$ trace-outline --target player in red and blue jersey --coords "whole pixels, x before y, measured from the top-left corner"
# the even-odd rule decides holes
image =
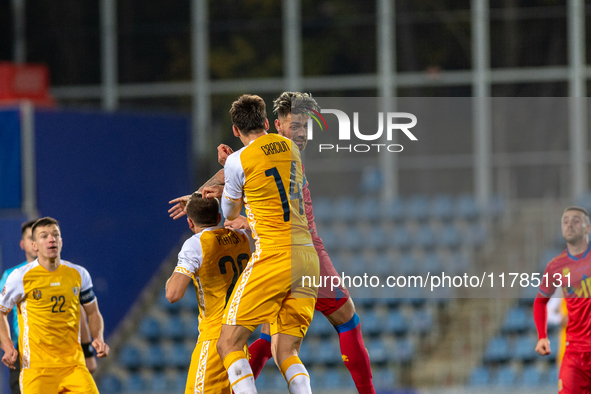
[[[567,244],[567,249],[551,260],[547,266],[540,286],[538,295],[534,302],[534,318],[536,325],[539,339],[535,350],[541,355],[550,354],[550,343],[547,337],[547,312],[546,305],[556,288],[561,288],[567,305],[568,317],[568,323],[566,329],[566,346],[559,374],[559,381],[558,392],[562,394],[591,393],[591,299],[591,245],[589,241],[589,234],[591,230],[590,218],[586,209],[580,207],[572,206],[564,210],[561,224],[562,234]]]

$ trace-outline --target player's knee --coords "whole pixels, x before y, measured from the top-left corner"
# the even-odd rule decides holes
[[[353,317],[355,313],[355,308],[352,300],[349,298],[339,309],[327,317],[327,318],[333,326],[336,326],[344,324],[350,321]]]

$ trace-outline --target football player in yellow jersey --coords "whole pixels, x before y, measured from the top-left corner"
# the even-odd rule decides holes
[[[12,369],[18,355],[10,338],[7,313],[17,304],[19,327],[19,343],[21,367],[20,386],[23,394],[67,393],[98,393],[96,385],[85,364],[83,352],[79,340],[80,305],[84,306],[88,319],[91,333],[94,338],[92,344],[97,352],[97,357],[106,357],[110,349],[103,341],[103,322],[93,290],[90,276],[85,268],[60,259],[62,244],[61,232],[57,220],[50,218],[41,218],[33,225],[32,232],[34,247],[38,252],[38,259],[11,273],[0,295],[0,343],[5,353],[1,361]]]
[[[260,323],[271,323],[272,351],[276,362],[286,380],[290,393],[311,393],[309,375],[298,356],[299,349],[313,316],[317,288],[303,286],[302,278],[318,276],[318,256],[313,246],[305,214],[302,192],[303,176],[299,149],[290,139],[274,134],[266,134],[269,126],[264,102],[259,96],[243,95],[233,103],[230,112],[233,124],[233,133],[246,146],[228,157],[224,167],[225,183],[221,205],[224,214],[229,221],[239,216],[244,201],[250,227],[256,242],[256,249],[233,291],[226,306],[222,328],[217,347],[227,372],[235,394],[256,393],[252,372],[245,354],[242,349],[251,333]]]
[[[248,230],[231,230],[218,225],[221,219],[219,211],[219,203],[217,199],[203,199],[200,193],[194,192],[186,205],[187,221],[194,235],[185,242],[178,256],[178,263],[166,286],[166,298],[173,303],[182,298],[189,283],[193,281],[199,301],[199,339],[192,356],[185,392],[187,394],[232,394],[226,370],[218,353],[216,347],[221,328],[224,309],[241,273],[248,263],[254,243]]]

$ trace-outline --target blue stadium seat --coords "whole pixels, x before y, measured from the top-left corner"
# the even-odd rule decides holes
[[[442,264],[437,254],[432,252],[426,254],[423,260],[422,265],[422,272],[429,272],[432,274],[436,274],[442,272]]]
[[[464,238],[463,241],[466,245],[474,247],[479,247],[483,245],[486,241],[486,229],[484,225],[478,223],[474,223],[469,226],[464,234]]]
[[[401,339],[396,342],[393,352],[394,357],[394,361],[399,362],[407,362],[411,361],[414,356],[415,351],[413,343],[408,339]]]
[[[179,370],[174,373],[168,382],[169,388],[168,392],[180,393],[184,393],[185,391],[187,379],[187,371],[183,370]]]
[[[352,226],[347,228],[343,234],[339,241],[338,246],[340,250],[355,251],[359,251],[362,247],[362,236],[359,230],[356,226]]]
[[[404,316],[399,311],[393,310],[395,311],[389,311],[388,314],[386,324],[386,332],[391,332],[398,336],[401,336],[406,334],[408,330],[408,325]]]
[[[457,198],[455,205],[455,216],[461,219],[469,220],[473,220],[477,219],[479,215],[479,211],[478,206],[476,200],[474,196],[470,194],[463,194]]]
[[[414,244],[419,247],[428,250],[435,248],[436,244],[436,240],[435,233],[430,225],[425,224],[420,226],[414,238]]]
[[[491,380],[490,376],[490,372],[489,368],[481,366],[473,369],[470,374],[468,380],[468,385],[473,387],[476,386],[485,386],[489,385]]]
[[[194,340],[196,344],[199,334],[199,323],[198,316],[196,313],[188,322],[185,327],[185,338],[188,339]]]
[[[166,367],[166,358],[165,353],[162,347],[158,344],[150,345],[144,357],[144,365],[149,368],[156,369],[162,369]]]
[[[365,193],[372,192],[374,193],[380,191],[383,186],[383,178],[381,169],[376,167],[365,167],[362,172],[360,186],[360,192]]]
[[[161,372],[157,372],[152,374],[151,378],[147,383],[146,390],[153,393],[163,393],[169,391],[169,382],[165,374]]]
[[[428,219],[429,213],[429,205],[428,198],[424,195],[420,194],[418,195],[414,195],[409,198],[406,203],[406,208],[405,212],[407,220],[414,220],[423,221]]]
[[[188,368],[190,364],[192,354],[194,347],[190,348],[181,343],[177,343],[172,346],[165,358],[167,364],[173,368],[184,369]]]
[[[367,197],[362,199],[357,202],[356,215],[356,219],[359,221],[369,221],[370,223],[374,223],[380,219],[380,205],[378,199],[374,197]]]
[[[343,197],[339,197],[335,203],[332,213],[335,220],[339,221],[352,222],[356,219],[356,200],[352,197],[347,196]]]
[[[360,315],[360,319],[362,319],[363,323],[363,332],[371,336],[375,335],[379,335],[382,331],[382,327],[381,323],[382,319],[380,319],[375,311],[370,311],[365,312]]]
[[[147,316],[142,319],[139,328],[139,332],[140,336],[142,336],[147,340],[151,342],[155,342],[160,340],[162,334],[161,325],[158,319],[152,316]]]
[[[322,239],[325,248],[329,253],[338,249],[339,241],[339,240],[336,234],[332,228],[328,227],[322,230],[322,234],[318,234]]]
[[[429,205],[429,213],[432,218],[438,220],[445,221],[450,221],[453,217],[453,199],[451,195],[445,194],[437,194],[431,201]]]
[[[364,235],[363,240],[363,245],[362,245],[364,249],[373,250],[375,251],[384,249],[387,245],[388,242],[387,235],[384,230],[376,226],[372,226],[372,228]]]
[[[521,379],[521,385],[529,387],[539,386],[544,384],[544,377],[539,368],[538,369],[535,365],[531,365],[524,368]]]
[[[180,302],[172,303],[171,303],[166,299],[166,295],[165,291],[161,291],[158,301],[158,305],[162,308],[167,312],[173,314],[180,312],[181,308],[181,306]]]
[[[413,332],[417,332],[421,334],[425,334],[429,332],[433,325],[433,317],[431,313],[428,309],[421,310],[415,311],[411,320],[411,329]]]
[[[343,373],[335,369],[328,369],[325,374],[323,381],[323,385],[325,389],[333,390],[341,388],[347,387],[348,381],[344,379]]]
[[[312,322],[309,327],[308,334],[310,335],[322,337],[328,337],[334,333],[334,328],[326,318],[319,312],[315,312]]]
[[[144,388],[144,381],[139,373],[132,373],[124,382],[123,387],[124,385],[124,392],[134,393],[138,393],[143,392]]]
[[[411,253],[404,253],[397,262],[394,262],[393,270],[388,274],[393,275],[402,275],[407,276],[418,272],[417,263]]]
[[[456,275],[461,275],[469,271],[470,262],[464,253],[458,251],[458,252],[451,254],[449,262],[447,269],[449,269],[450,273]]]
[[[395,371],[390,368],[379,368],[373,369],[373,378],[373,382],[376,390],[387,392],[392,392],[397,385],[397,381]]]
[[[183,297],[179,302],[181,303],[181,308],[184,310],[190,310],[194,312],[198,312],[199,308],[199,304],[197,296],[195,290],[195,288],[191,283],[187,288]]]
[[[529,325],[528,323],[533,317],[527,313],[524,308],[516,307],[510,309],[505,316],[502,327],[502,331],[505,333],[523,332],[528,329]]]
[[[393,274],[394,267],[396,266],[396,262],[391,260],[387,253],[381,252],[376,255],[374,260],[369,262],[369,266],[366,258],[364,261],[366,263],[364,272],[367,272],[368,274],[381,276],[385,277]]]
[[[552,386],[556,387],[558,384],[558,369],[553,366],[551,366],[549,371],[548,374],[548,378],[547,383]],[[553,352],[554,354],[557,352]]]
[[[443,247],[454,249],[459,247],[462,241],[460,234],[456,226],[452,223],[447,223],[449,224],[444,225],[442,229],[438,232],[437,239],[437,245]]]
[[[516,382],[516,374],[514,370],[509,366],[502,366],[498,371],[495,378],[493,379],[493,383],[496,383],[497,386],[506,387],[513,386]]]
[[[535,349],[537,342],[534,338],[525,336],[517,338],[516,343],[514,348],[514,352],[513,357],[524,362],[528,362],[533,361],[539,356],[535,351]]]
[[[518,304],[521,306],[532,306],[535,298],[539,291],[539,288],[530,285],[529,287],[522,288],[520,297],[518,300]]]
[[[313,198],[313,210],[315,221],[320,222],[326,222],[334,220],[333,216],[332,207],[333,202],[331,198],[324,197]]]
[[[484,357],[484,362],[503,362],[508,361],[510,357],[508,340],[504,337],[495,337],[488,341]]]
[[[540,260],[539,269],[539,271],[543,273],[544,272],[546,267],[551,260],[555,257],[562,253],[565,249],[565,248],[560,249],[558,248],[549,248],[544,251]]]
[[[316,355],[317,361],[318,363],[328,365],[333,365],[338,363],[341,359],[341,355],[340,350],[338,344],[331,340],[326,340],[321,342]]]
[[[128,369],[133,370],[141,367],[142,363],[142,359],[140,350],[136,346],[128,344],[123,347],[119,353],[119,361],[122,366]]]
[[[379,364],[383,364],[387,362],[388,358],[389,349],[385,345],[380,339],[375,339],[370,341],[367,345],[367,349],[371,363]]]
[[[100,380],[98,386],[101,393],[108,394],[119,394],[122,389],[122,385],[120,379],[116,375],[110,374],[104,374]]]
[[[184,330],[185,325],[183,321],[180,317],[175,315],[170,317],[165,324],[163,328],[162,333],[165,338],[170,339],[176,341],[182,341],[185,337],[185,328]]]
[[[411,247],[411,238],[409,232],[406,227],[401,225],[396,227],[390,241],[391,246],[395,247],[402,250],[406,250]]]
[[[386,202],[382,205],[382,211],[384,214],[384,219],[388,221],[393,221],[397,223],[401,223],[405,218],[405,206],[404,202],[401,198],[397,198],[393,200]]]
[[[299,353],[299,357],[303,364],[306,365],[310,365],[314,364],[315,358],[313,353],[310,347],[309,342],[308,340],[304,340],[301,345]]]

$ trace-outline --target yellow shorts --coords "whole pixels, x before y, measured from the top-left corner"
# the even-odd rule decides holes
[[[312,320],[317,292],[317,288],[311,287],[302,287],[302,276],[319,277],[319,262],[317,253],[312,246],[293,246],[289,248],[280,248],[257,251],[253,254],[246,268],[238,280],[224,312],[223,324],[244,326],[252,331],[259,325],[263,323],[271,323],[271,334],[281,333],[303,338]],[[317,279],[311,283],[319,283]]]
[[[198,342],[192,355],[185,392],[185,394],[232,394],[227,372],[217,350],[217,340],[205,340],[207,341]],[[248,348],[245,344],[244,351],[249,359]]]
[[[23,394],[71,393],[98,394],[99,392],[95,383],[91,375],[86,366],[82,365],[69,366],[50,368],[30,368],[21,370],[19,383]]]

